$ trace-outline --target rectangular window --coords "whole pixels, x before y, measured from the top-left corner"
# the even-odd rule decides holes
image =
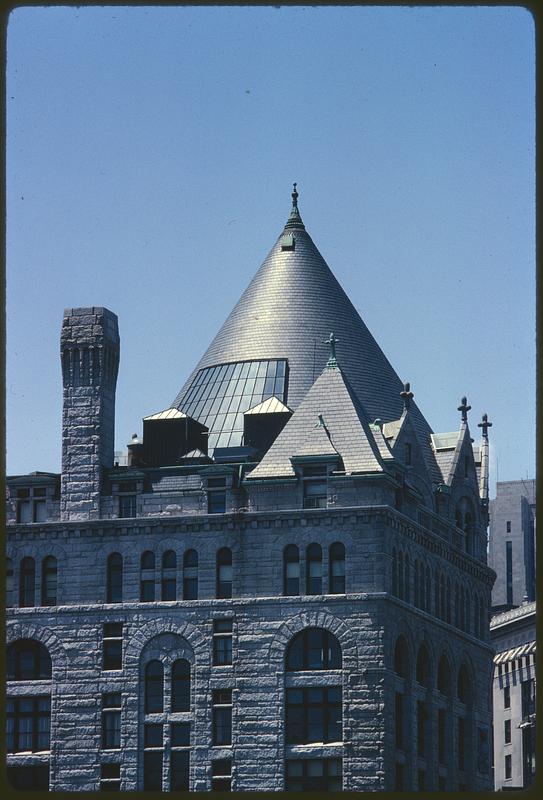
[[[213,622],[213,663],[215,666],[232,665],[232,619],[215,619]]]
[[[172,750],[170,757],[170,791],[189,791],[190,759],[190,750]]]
[[[513,580],[512,557],[512,541],[506,541],[506,592],[507,596],[506,600],[507,604],[512,605],[513,603]]]
[[[163,748],[163,725],[160,723],[146,723],[144,727],[144,748]]]
[[[33,502],[33,522],[45,522],[47,518],[46,507],[46,499],[35,499]],[[36,489],[34,493],[35,495],[37,490]]]
[[[31,504],[30,500],[17,500],[17,523],[26,524],[32,522],[32,517]]]
[[[425,702],[417,701],[417,746],[418,756],[423,757],[426,755],[427,745],[427,739],[428,715]]]
[[[226,511],[226,478],[209,478],[207,482],[208,510],[208,514],[225,513]]]
[[[111,692],[102,695],[102,749],[119,749],[121,745],[121,692]]]
[[[400,692],[395,692],[395,744],[397,749],[403,749],[404,743],[404,695]]]
[[[512,778],[512,756],[510,755],[506,755],[504,761],[505,779],[508,780]]]
[[[213,712],[213,745],[217,746],[226,745],[231,745],[232,741],[232,689],[215,689],[212,694]]]
[[[327,508],[327,466],[321,466],[305,467],[302,474],[303,486],[303,507],[308,509],[313,508]]]
[[[466,723],[464,717],[458,717],[457,729],[458,763],[458,767],[461,771],[465,769],[466,741]]]
[[[512,720],[508,719],[504,721],[504,740],[505,744],[507,744],[511,743],[511,721]]]
[[[535,713],[535,682],[533,678],[522,682],[521,685],[521,708],[523,720]]]
[[[144,752],[144,791],[162,791],[162,786],[163,753],[160,749],[156,751],[150,750]]]
[[[46,792],[49,791],[49,765],[41,765],[7,766],[7,778],[9,785],[17,790],[37,790]]]
[[[400,762],[395,762],[395,791],[403,791],[405,787],[404,788],[405,776],[404,778],[405,772],[404,764]]]
[[[142,571],[142,575],[145,576],[147,572],[154,575],[151,580],[151,578],[143,577],[140,581],[140,602],[154,602],[155,598],[155,588],[154,571],[149,570],[147,571]]]
[[[131,518],[136,517],[136,495],[119,495],[119,518]]]
[[[503,698],[504,700],[504,708],[510,708],[510,685],[505,685],[504,688]]]
[[[286,689],[286,741],[290,744],[304,744],[316,742],[342,742],[342,688],[338,687],[292,688]]]
[[[439,764],[446,764],[446,730],[447,714],[445,709],[438,709],[438,758]]]
[[[489,743],[488,730],[485,728],[478,728],[478,737],[477,760],[477,769],[480,774],[488,774],[489,768]]]
[[[286,768],[285,791],[293,791],[333,792],[342,790],[342,758],[309,758],[307,759],[290,759],[286,761]]]
[[[100,781],[100,791],[120,791],[120,763],[105,763],[101,764]]]
[[[511,521],[506,521],[506,532],[509,533],[511,532]]]
[[[46,751],[50,749],[50,697],[19,697],[6,699],[7,745],[7,753]]]
[[[171,747],[188,747],[190,744],[190,722],[177,722],[171,724]]]
[[[102,666],[103,670],[118,670],[122,669],[122,647],[123,623],[105,623],[103,626],[103,653]]]
[[[212,762],[212,791],[231,791],[231,773],[232,763],[231,759],[218,759],[213,761]]]

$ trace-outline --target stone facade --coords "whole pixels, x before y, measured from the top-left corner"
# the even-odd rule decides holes
[[[229,363],[203,364],[191,396],[200,424],[183,413],[183,391],[172,408],[151,417],[143,441],[131,442],[127,468],[113,465],[114,394],[119,352],[116,316],[104,308],[70,309],[61,330],[64,392],[62,473],[8,477],[8,761],[10,780],[19,787],[77,790],[164,788],[255,790],[486,790],[492,786],[490,760],[492,652],[487,621],[494,573],[486,564],[487,497],[480,494],[485,463],[471,442],[464,397],[459,431],[435,435],[365,327],[357,337],[355,312],[306,233],[295,204],[285,230],[259,274],[260,287],[278,283],[268,271],[303,268],[306,283],[314,272],[333,292],[339,334],[355,367],[344,369],[336,351],[307,387],[309,367],[295,375],[296,365],[310,357],[299,340],[294,355],[267,346],[265,323],[260,330],[259,353],[237,341]],[[267,425],[261,404],[267,391],[283,404],[285,422]],[[374,359],[361,403],[351,370],[364,361],[364,347]],[[244,411],[253,408],[251,447],[237,444]],[[243,330],[242,312],[252,306],[249,293],[234,316],[239,330]],[[167,441],[169,465],[151,461]],[[289,403],[287,375],[298,393]],[[367,415],[370,399],[382,418]],[[215,395],[204,395],[213,382]]]

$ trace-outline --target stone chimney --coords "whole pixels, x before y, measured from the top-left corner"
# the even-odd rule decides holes
[[[114,447],[115,394],[120,350],[117,315],[103,307],[65,309],[61,333],[61,355],[63,382],[62,453],[62,467],[60,513],[63,520],[99,519],[103,469],[113,467]]]

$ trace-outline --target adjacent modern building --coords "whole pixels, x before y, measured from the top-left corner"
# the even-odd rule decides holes
[[[531,602],[535,601],[535,530],[536,518],[535,479],[513,481],[497,483],[496,496],[490,503],[489,565],[495,570],[497,576],[492,592],[492,606],[495,611],[503,611],[522,604],[526,601]]]
[[[536,602],[526,603],[517,608],[494,615],[491,621],[491,638],[496,650],[493,689],[494,727],[494,774],[496,790],[527,788],[535,780],[536,744],[536,677],[535,666],[536,652],[535,629]]]
[[[474,448],[467,399],[442,398],[451,411],[450,431],[435,434],[419,408],[409,385],[401,381],[313,243],[299,215],[295,185],[290,216],[267,257],[173,401],[143,418],[143,435],[132,437],[126,467],[114,461],[115,392],[120,348],[117,316],[103,307],[66,309],[61,332],[63,403],[61,472],[8,476],[7,598],[8,616],[7,758],[9,779],[16,787],[57,790],[138,790],[491,790],[491,750],[493,649],[488,624],[494,572],[487,564],[488,482],[488,418],[481,420],[482,444]]]

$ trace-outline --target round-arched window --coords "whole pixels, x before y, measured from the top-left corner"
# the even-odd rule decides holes
[[[313,627],[303,629],[292,639],[288,646],[286,656],[286,671],[321,670],[342,669],[342,659],[341,648],[338,640],[332,633],[324,629]]]
[[[7,651],[7,680],[46,680],[51,678],[52,674],[51,658],[47,649],[41,642],[31,639],[20,639],[9,645]]]

